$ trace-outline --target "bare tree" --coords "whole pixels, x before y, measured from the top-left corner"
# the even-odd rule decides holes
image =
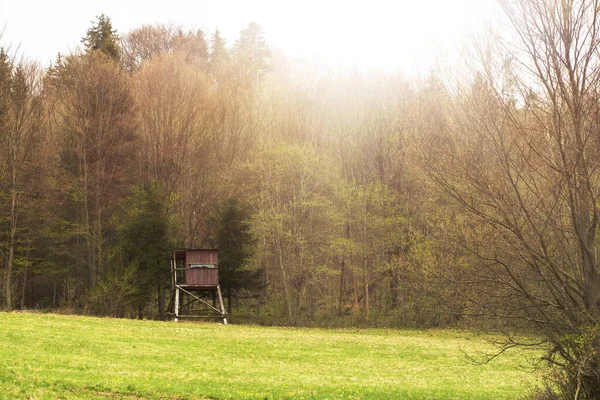
[[[134,158],[133,147],[136,120],[134,112],[134,99],[131,93],[129,79],[116,62],[94,52],[81,57],[71,56],[57,67],[57,71],[49,84],[54,88],[54,111],[58,140],[62,142],[61,154],[65,178],[74,198],[79,205],[78,219],[86,246],[85,264],[88,268],[88,282],[91,287],[95,286],[97,279],[102,275],[105,259],[105,231],[107,221],[131,179]]]
[[[168,192],[176,193],[194,152],[202,153],[206,145],[207,118],[212,114],[212,89],[210,81],[203,72],[185,63],[181,54],[172,54],[159,57],[144,67],[136,76],[135,83],[137,103],[140,111],[140,128],[141,178],[143,182],[160,182]],[[201,164],[206,167],[206,161],[211,157],[205,157]]]
[[[206,67],[208,60],[208,44],[201,30],[193,31],[185,31],[182,27],[169,24],[158,24],[154,25],[144,25],[129,32],[120,41],[122,52],[121,62],[127,72],[134,72],[139,70],[145,63],[158,56],[175,52],[179,52],[185,55],[186,61],[195,63],[202,67]]]
[[[496,293],[515,310],[507,313],[506,308],[487,309],[502,318],[518,318],[537,326],[550,346],[546,359],[566,373],[564,389],[569,396],[592,399],[600,397],[600,335],[597,329],[600,319],[600,267],[597,256],[598,247],[600,142],[598,93],[600,88],[599,27],[600,4],[594,0],[553,1],[549,0],[521,0],[501,3],[515,35],[481,52],[482,67],[467,91],[453,101],[453,113],[444,115],[432,107],[427,139],[429,148],[424,154],[427,171],[460,205],[483,221],[485,234],[470,242],[471,249],[487,267],[487,278],[495,287],[490,293]]]
[[[206,215],[218,193],[215,176],[218,151],[212,144],[210,128],[215,118],[214,84],[207,75],[193,64],[188,63],[186,54],[178,52],[157,57],[142,68],[135,78],[135,87],[137,102],[140,112],[140,176],[142,183],[157,182],[165,188],[166,192],[177,197],[174,205],[183,223],[183,237],[187,245],[199,245],[199,231]]]

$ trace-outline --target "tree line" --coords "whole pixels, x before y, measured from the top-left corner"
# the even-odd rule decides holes
[[[600,268],[597,257],[600,135],[598,129],[600,72],[597,0],[500,2],[512,32],[471,47],[458,73],[431,72],[421,81],[394,74],[336,71],[305,65],[269,48],[259,25],[251,22],[230,47],[217,30],[210,35],[170,25],[147,25],[118,36],[107,16],[99,16],[82,40],[85,51],[61,56],[46,71],[0,52],[0,285],[4,309],[50,309],[122,317],[164,318],[169,294],[169,255],[175,247],[219,247],[220,277],[234,320],[287,325],[436,327],[465,325],[507,331],[505,348],[520,345],[545,346],[544,362],[557,368],[553,389],[568,397],[595,398],[600,397]]]

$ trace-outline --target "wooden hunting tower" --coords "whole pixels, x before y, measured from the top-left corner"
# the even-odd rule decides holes
[[[218,279],[218,249],[179,249],[174,251],[171,266],[172,295],[169,310],[175,321],[184,318],[211,318],[222,319],[224,324],[227,324],[226,312],[224,307]]]

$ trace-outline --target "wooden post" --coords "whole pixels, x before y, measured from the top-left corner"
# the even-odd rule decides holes
[[[217,285],[217,291],[219,299],[220,304],[221,312],[223,316],[223,324],[226,325],[227,325],[227,321],[226,314],[224,306],[221,292],[220,287],[220,285]]]
[[[176,261],[174,257],[171,261],[171,282],[172,288],[174,288],[176,283],[175,277],[176,271]]]
[[[171,270],[172,274],[171,277],[172,283],[172,287],[175,291],[174,296],[175,294],[174,307],[174,321],[177,322],[179,318],[179,290],[177,284],[177,276],[176,278],[177,270],[176,272],[177,265],[176,258],[176,254],[177,253],[173,252],[173,258],[171,262]]]
[[[176,322],[178,321],[179,313],[179,289],[176,285],[175,290],[175,296],[174,315],[174,321]]]

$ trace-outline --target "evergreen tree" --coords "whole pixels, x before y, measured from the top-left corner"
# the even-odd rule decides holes
[[[0,138],[5,131],[8,115],[8,111],[10,94],[10,90],[12,78],[12,64],[4,48],[0,48]]]
[[[251,22],[248,27],[240,32],[240,36],[234,46],[233,51],[237,65],[241,72],[249,81],[255,83],[258,87],[269,66],[269,61],[271,54],[268,44],[264,38],[264,34],[259,24],[255,22]]]
[[[134,188],[129,200],[124,221],[119,229],[119,242],[123,261],[127,266],[135,268],[135,284],[138,294],[138,308],[141,317],[141,311],[153,289],[157,288],[159,318],[164,320],[164,290],[169,271],[168,262],[173,245],[170,240],[169,223],[166,208],[166,197],[163,190],[157,185],[139,185]]]
[[[209,69],[215,79],[219,81],[223,79],[228,72],[231,60],[230,53],[226,46],[226,40],[221,35],[220,31],[217,28],[211,38],[211,43],[209,57]]]
[[[211,37],[210,62],[213,63],[217,63],[228,60],[229,56],[229,52],[226,46],[226,41],[221,35],[220,31],[217,28]]]
[[[27,263],[22,251],[24,247],[26,232],[24,221],[29,216],[27,212],[33,205],[35,196],[31,194],[37,186],[38,167],[41,163],[39,150],[43,141],[43,132],[40,128],[42,116],[41,104],[35,94],[33,73],[31,67],[23,63],[13,66],[7,58],[4,52],[0,51],[0,166],[0,251],[5,265],[4,272],[4,293],[6,309],[14,308],[15,293],[13,289],[15,273],[19,272],[19,268]]]
[[[88,52],[98,50],[102,52],[112,59],[119,61],[121,52],[118,42],[119,38],[116,32],[113,28],[109,17],[103,14],[97,17],[97,21],[93,22],[93,26],[87,31],[86,36],[81,39],[85,46]]]
[[[202,60],[205,62],[208,60],[209,54],[208,44],[205,38],[203,30],[185,32],[180,29],[173,39],[174,48],[185,53],[188,61],[194,59]]]
[[[0,145],[4,145],[9,133],[10,110],[12,78],[12,73],[13,67],[5,51],[2,47],[0,50]],[[8,207],[4,211],[4,204],[8,206],[10,197],[9,170],[9,157],[6,157],[4,153],[0,153],[0,249],[2,256],[8,251],[8,240],[10,228],[9,218],[5,217],[8,213]],[[12,309],[12,261],[3,256],[0,259],[0,270],[2,271],[3,285],[2,284],[4,305],[8,310]]]
[[[250,231],[250,226],[247,221],[248,215],[236,199],[230,199],[225,203],[220,220],[217,238],[219,253],[219,279],[222,285],[227,289],[228,307],[228,312],[231,316],[232,298],[232,292],[244,288],[251,288],[257,280],[253,273],[245,269],[245,267],[251,256],[252,252],[253,240]]]

